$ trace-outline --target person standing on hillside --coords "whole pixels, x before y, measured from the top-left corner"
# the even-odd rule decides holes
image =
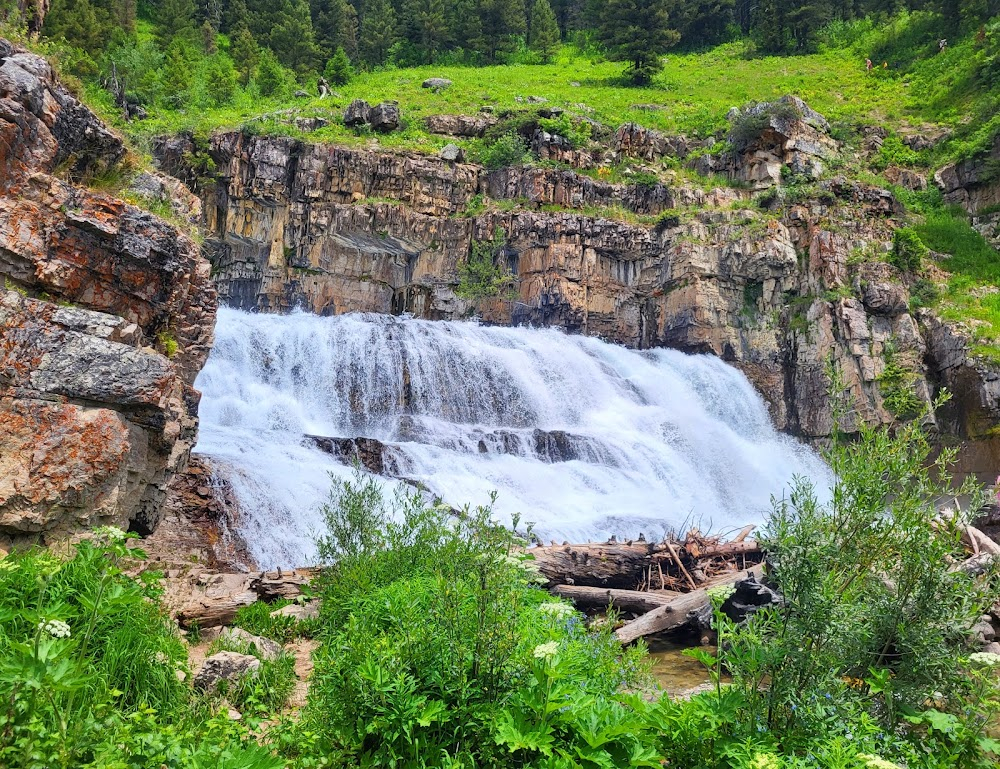
[[[873,64],[870,58],[866,58],[866,62],[865,63],[866,67],[866,71],[870,73],[872,71],[873,65]]]

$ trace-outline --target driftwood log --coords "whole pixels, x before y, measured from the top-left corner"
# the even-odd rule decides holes
[[[667,590],[649,592],[571,585],[556,585],[551,588],[552,594],[571,600],[578,609],[607,609],[609,605],[619,611],[637,614],[644,614],[667,604],[682,594]]]
[[[529,550],[540,572],[548,581],[548,586],[563,584],[631,590],[638,586],[644,579],[656,548],[653,544],[601,544],[591,543],[584,545],[542,546]]]
[[[195,625],[202,629],[231,623],[239,609],[261,600],[269,603],[284,598],[294,598],[302,594],[302,588],[307,585],[314,574],[313,569],[299,569],[286,571],[260,572],[245,574],[204,574],[199,577],[199,584],[194,590],[192,595],[175,614],[181,627],[189,628]]]
[[[644,636],[675,629],[687,623],[691,617],[710,604],[707,589],[718,586],[733,584],[753,574],[759,578],[763,572],[763,566],[757,565],[750,569],[733,572],[710,581],[703,587],[675,598],[668,603],[655,609],[624,625],[616,631],[617,638],[623,643],[630,643]]]

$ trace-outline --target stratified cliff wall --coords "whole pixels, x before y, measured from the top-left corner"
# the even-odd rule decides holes
[[[122,141],[58,82],[47,62],[0,39],[0,426],[0,544],[50,539],[96,524],[112,524],[148,533],[158,522],[167,484],[185,466],[196,437],[198,395],[192,384],[207,356],[213,336],[216,293],[197,244],[173,226],[144,211],[78,183],[94,175],[113,173],[126,154]]]

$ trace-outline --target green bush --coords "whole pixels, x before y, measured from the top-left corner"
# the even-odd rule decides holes
[[[492,170],[522,164],[528,161],[529,155],[526,142],[520,135],[514,132],[507,132],[499,137],[494,141],[481,146],[478,151],[477,155],[479,162],[487,168]]]
[[[516,278],[506,263],[504,252],[506,244],[506,233],[499,227],[495,230],[493,239],[489,241],[472,241],[470,256],[459,268],[459,283],[454,292],[459,296],[469,300],[497,297],[512,299],[516,296],[515,289]]]
[[[889,256],[889,262],[901,270],[908,272],[916,271],[920,269],[923,259],[927,255],[929,250],[915,230],[908,228],[900,228],[893,233],[893,249]]]
[[[584,751],[603,766],[623,754],[660,758],[651,727],[642,717],[643,704],[619,694],[620,687],[642,681],[641,648],[624,653],[609,631],[590,633],[571,606],[554,600],[533,584],[536,576],[514,549],[519,540],[492,521],[490,508],[465,509],[453,519],[448,508],[428,505],[416,495],[398,496],[390,505],[373,479],[339,483],[325,512],[329,531],[319,547],[328,564],[322,579],[325,634],[303,719],[304,729],[318,732],[351,763],[366,766],[521,766],[560,757],[564,763]]]
[[[672,757],[682,766],[828,766],[849,767],[880,766],[864,756],[875,756],[911,767],[993,767],[1000,743],[986,738],[984,728],[1000,711],[1000,695],[995,678],[982,665],[996,660],[975,655],[967,630],[997,597],[996,579],[977,580],[952,566],[965,555],[960,539],[968,515],[960,511],[944,519],[938,515],[939,499],[970,494],[969,510],[977,510],[985,497],[971,482],[956,491],[947,472],[955,450],[945,450],[932,462],[930,442],[915,420],[891,432],[863,427],[853,444],[836,443],[826,457],[837,480],[827,500],[806,482],[798,481],[789,495],[777,501],[761,538],[768,554],[768,574],[784,595],[782,605],[755,613],[744,625],[736,626],[716,610],[715,623],[722,636],[717,656],[701,655],[715,671],[729,670],[733,684],[663,714]],[[836,400],[837,421],[846,413],[846,404]],[[797,763],[795,756],[814,755],[808,764]],[[775,757],[754,765],[757,755]]]
[[[353,78],[353,72],[350,61],[343,47],[338,47],[333,57],[327,61],[324,72],[324,77],[333,85],[346,85]]]
[[[561,136],[567,139],[574,148],[582,147],[591,139],[591,127],[586,121],[575,121],[566,113],[562,113],[556,118],[542,118],[538,120],[540,127],[547,132]]]
[[[283,615],[272,616],[271,612],[292,604],[291,600],[283,599],[273,603],[258,601],[239,609],[234,617],[233,625],[243,629],[250,633],[271,639],[283,644],[300,637],[311,637],[318,628],[318,622],[314,620],[296,620],[293,616]]]
[[[729,140],[737,152],[743,152],[759,139],[762,134],[770,125],[772,120],[796,120],[802,117],[800,112],[794,104],[782,101],[778,102],[750,104],[738,112],[731,121]]]

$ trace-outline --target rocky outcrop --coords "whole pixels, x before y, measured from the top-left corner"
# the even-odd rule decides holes
[[[960,205],[971,214],[977,214],[985,209],[1000,207],[1000,135],[994,141],[992,149],[989,153],[945,166],[934,174],[934,181],[943,192],[946,203]]]
[[[432,133],[471,138],[483,136],[488,129],[497,124],[498,119],[490,115],[471,116],[438,114],[425,117],[425,125],[428,131]]]
[[[0,40],[0,275],[5,283],[0,295],[0,424],[0,541],[45,539],[104,522],[148,533],[158,522],[166,486],[174,472],[185,465],[196,435],[198,394],[191,386],[208,353],[214,323],[215,295],[207,264],[194,241],[145,211],[56,176],[56,168],[81,181],[96,172],[111,172],[126,154],[122,141],[58,83],[46,61]]]

